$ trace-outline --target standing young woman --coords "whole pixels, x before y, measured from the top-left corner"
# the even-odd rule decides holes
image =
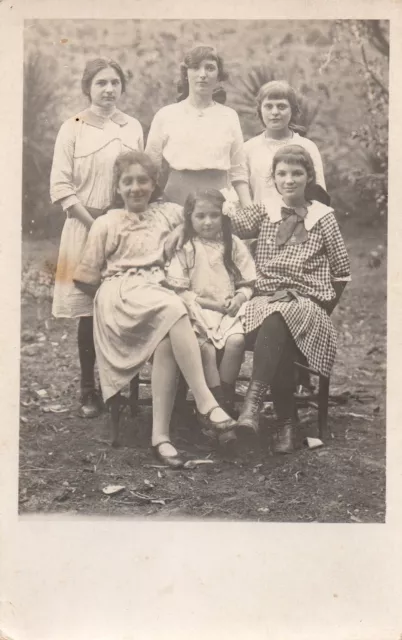
[[[220,103],[226,96],[222,88],[218,88],[219,83],[227,78],[222,59],[212,46],[197,46],[186,55],[181,66],[181,77],[178,102],[164,107],[157,112],[152,123],[146,147],[146,152],[160,169],[163,159],[168,163],[170,171],[165,190],[166,198],[170,201],[183,205],[189,193],[208,188],[225,189],[233,185],[242,206],[251,205],[243,147],[243,139],[238,116],[234,110]]]
[[[118,155],[125,150],[143,150],[143,132],[139,121],[117,109],[116,104],[125,89],[125,76],[118,63],[108,58],[97,58],[86,63],[81,83],[83,94],[90,100],[90,106],[65,122],[61,127],[56,140],[50,183],[51,200],[60,204],[66,215],[60,245],[54,292],[52,313],[55,317],[78,318],[78,347],[81,371],[81,396],[79,413],[82,417],[91,418],[99,414],[100,408],[94,380],[95,351],[93,337],[93,299],[74,285],[72,275],[81,258],[91,225],[111,203],[112,197],[113,165]]]
[[[281,147],[291,144],[301,145],[309,154],[313,161],[316,177],[316,184],[325,190],[325,182],[322,159],[318,149],[314,142],[298,133],[295,124],[300,111],[295,91],[286,81],[271,81],[261,87],[257,96],[257,113],[265,128],[261,134],[247,141],[244,146],[249,183],[253,201],[260,203],[275,199],[280,200],[272,175],[272,161],[275,154]]]

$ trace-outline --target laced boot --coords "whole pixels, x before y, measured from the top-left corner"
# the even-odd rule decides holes
[[[294,452],[295,448],[295,428],[294,421],[292,418],[288,418],[284,420],[278,420],[278,430],[275,442],[273,447],[274,453],[283,454],[289,454]]]
[[[250,429],[257,435],[259,428],[259,415],[261,410],[268,386],[265,382],[256,380],[250,382],[238,420],[238,426]]]

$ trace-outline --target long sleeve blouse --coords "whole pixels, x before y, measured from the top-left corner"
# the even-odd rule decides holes
[[[50,182],[50,193],[52,202],[60,202],[64,210],[79,202],[86,207],[102,209],[110,205],[112,199],[113,167],[116,158],[123,150],[144,150],[143,133],[140,122],[118,110],[109,118],[104,118],[88,108],[62,124],[56,140]]]
[[[165,106],[157,112],[152,122],[146,147],[146,152],[160,168],[163,157],[174,170],[194,170],[215,169],[227,171],[230,182],[247,182],[248,178],[245,163],[242,133],[238,116],[234,110],[216,102],[212,107],[205,109],[200,118],[200,112],[185,100],[175,104]]]
[[[230,215],[233,231],[242,237],[258,236],[255,258],[257,270],[257,278],[254,291],[258,295],[273,295],[277,290],[294,289],[303,295],[325,303],[336,297],[332,283],[336,281],[350,281],[350,265],[347,251],[333,209],[315,200],[308,207],[308,212],[303,222],[308,233],[308,240],[299,244],[291,243],[277,247],[275,241],[278,228],[282,220],[281,213],[281,202],[273,204],[270,209],[262,204],[256,204],[243,210],[231,211]]]

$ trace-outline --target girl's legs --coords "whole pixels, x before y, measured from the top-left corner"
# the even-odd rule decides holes
[[[93,317],[80,317],[78,324],[78,347],[81,372],[81,400],[80,415],[87,418],[99,416],[99,405],[95,390],[94,368],[95,364],[95,351],[93,333]]]
[[[234,334],[229,336],[226,342],[219,370],[222,389],[225,401],[224,406],[232,414],[235,407],[235,387],[242,363],[245,349],[245,339],[243,334]]]
[[[239,374],[243,359],[245,347],[245,339],[243,334],[234,334],[229,336],[226,342],[222,359],[220,365],[219,373],[221,381],[230,384],[235,383]]]
[[[280,313],[274,313],[265,319],[258,331],[254,347],[253,368],[251,381],[239,419],[239,424],[258,431],[258,419],[263,400],[268,386],[274,384],[276,390],[281,389],[286,385],[294,389],[293,372],[294,342],[285,322]],[[279,381],[277,377],[280,366],[283,373]],[[286,375],[290,378],[285,381]],[[292,400],[289,405],[292,406]]]
[[[192,391],[198,411],[202,414],[206,414],[214,407],[217,407],[211,411],[210,419],[218,423],[227,420],[229,417],[221,408],[216,406],[216,400],[207,385],[204,374],[200,350],[196,336],[191,326],[189,318],[186,314],[180,318],[171,329],[169,334],[175,359],[187,382]]]
[[[153,424],[152,431],[152,445],[155,446],[164,441],[169,441],[170,426],[170,422],[176,395],[178,369],[173,353],[170,339],[167,337],[161,341],[156,349],[153,356],[152,372],[151,376]],[[167,443],[160,446],[159,450],[162,455],[173,456],[178,453],[172,445]]]
[[[219,405],[223,405],[223,395],[217,363],[217,356],[215,347],[210,341],[205,341],[200,348],[204,374],[208,386]]]

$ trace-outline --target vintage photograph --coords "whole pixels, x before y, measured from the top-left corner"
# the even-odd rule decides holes
[[[388,120],[390,36],[388,20],[110,20],[36,19],[24,23],[19,513],[124,516],[139,518],[312,523],[385,523],[386,514],[386,413]]]

